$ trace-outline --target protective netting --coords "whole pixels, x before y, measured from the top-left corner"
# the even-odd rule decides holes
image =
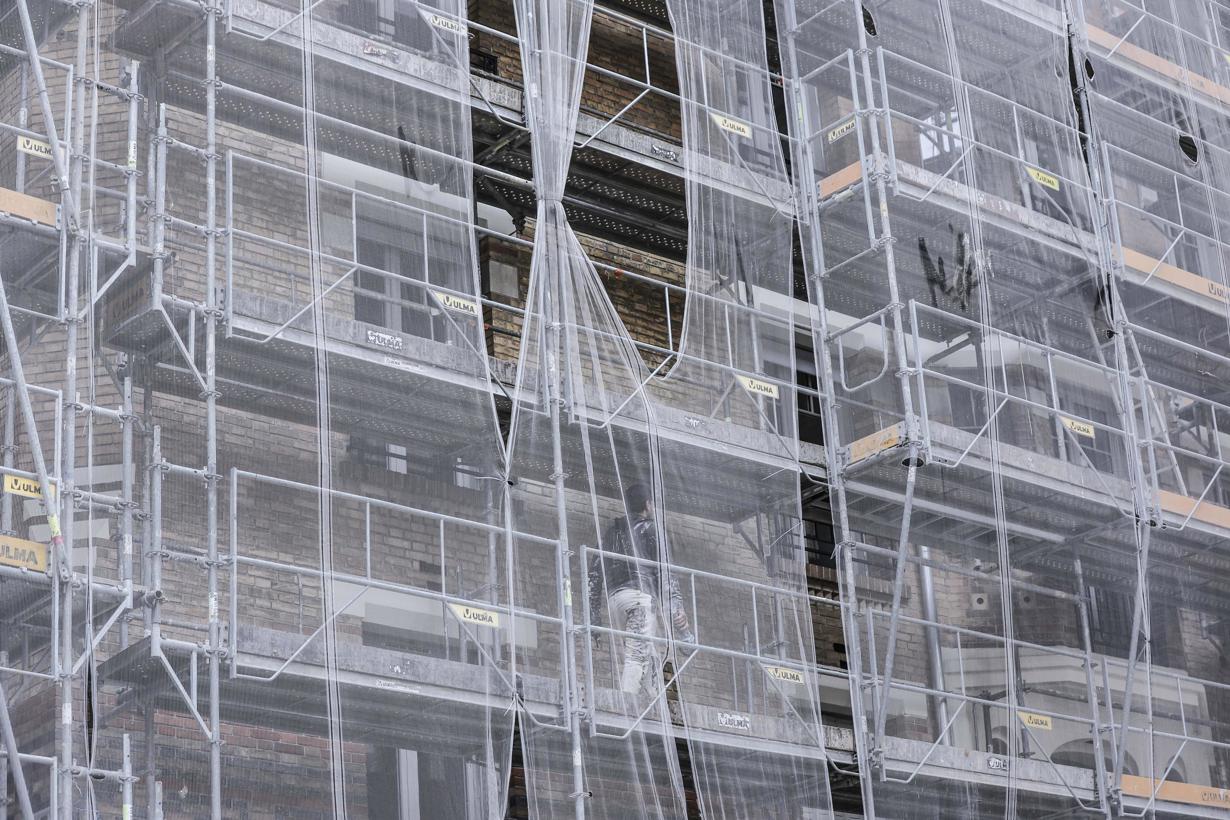
[[[1132,376],[1131,422],[1136,426],[1146,526],[1139,527],[1134,555],[1124,555],[1117,576],[1124,614],[1118,656],[1108,671],[1119,695],[1108,717],[1118,732],[1106,765],[1111,783],[1121,789],[1126,806],[1151,808],[1161,801],[1214,805],[1225,787],[1226,675],[1219,610],[1224,604],[1223,569],[1212,524],[1223,519],[1226,506],[1223,429],[1226,422],[1224,386],[1228,370],[1225,224],[1230,165],[1219,136],[1227,124],[1223,101],[1227,77],[1222,8],[1198,9],[1181,3],[1138,6],[1115,2],[1085,3],[1079,26],[1088,48],[1090,114],[1099,140],[1116,269],[1117,330]],[[1147,69],[1150,82],[1141,83],[1136,73]]]
[[[657,490],[656,438],[651,410],[642,388],[646,375],[641,358],[568,221],[562,202],[575,133],[592,15],[592,2],[579,0],[516,3],[537,197],[533,250],[510,432],[510,521],[521,531],[558,544],[558,551],[533,558],[519,540],[516,591],[520,605],[556,620],[534,647],[517,650],[518,672],[525,690],[520,722],[530,817],[686,817],[681,774],[660,676],[665,636],[655,626],[654,599],[667,578]],[[531,699],[531,686],[542,693]]]
[[[137,84],[137,66],[112,66],[110,86],[88,89],[75,80],[81,71],[97,72],[106,57],[97,39],[110,20],[105,13],[22,5],[7,10],[5,71],[19,95],[6,97],[2,183],[4,249],[0,254],[0,324],[3,328],[3,449],[4,495],[0,508],[0,731],[5,815],[29,817],[53,809],[65,817],[71,805],[118,807],[131,804],[134,760],[124,729],[92,718],[108,703],[99,677],[103,658],[129,637],[136,499],[131,368],[104,356],[96,336],[98,315],[89,309],[102,282],[135,261],[137,180],[129,174],[126,150],[136,139],[136,101],[120,102]],[[71,18],[74,30],[39,60],[38,33],[63,26]],[[101,103],[118,115],[106,142],[98,146],[100,127],[88,111]],[[74,765],[90,778],[75,782]]]
[[[674,577],[662,596],[676,645],[672,663],[699,806],[705,817],[826,817],[831,813],[824,742],[821,727],[801,517],[795,382],[794,280],[791,261],[793,198],[782,155],[765,56],[765,29],[760,3],[682,0],[669,3],[680,85],[685,191],[688,207],[687,299],[678,349],[651,387],[659,424],[663,523]]]
[[[0,814],[17,817],[669,818],[821,818],[840,810],[880,818],[1214,817],[1230,808],[1230,691],[1228,661],[1229,403],[1230,14],[1221,2],[1162,0],[775,0],[766,35],[763,4],[745,0],[528,0],[467,5],[454,0],[0,0]]]
[[[261,7],[264,19],[231,19],[239,36],[222,77],[246,70],[243,39],[285,43],[301,83],[287,86],[288,113],[302,112],[302,124],[275,144],[249,144],[252,130],[271,130],[269,120],[237,105],[234,131],[224,127],[217,152],[226,157],[226,269],[230,323],[223,364],[291,362],[228,392],[237,412],[256,409],[262,390],[280,396],[273,406],[316,438],[300,442],[301,454],[279,450],[222,453],[228,479],[234,567],[229,589],[233,640],[223,721],[261,722],[280,712],[281,726],[325,740],[318,780],[336,815],[475,817],[503,812],[513,728],[513,652],[535,629],[517,629],[507,578],[514,549],[502,513],[503,469],[483,331],[475,237],[466,9],[461,3],[419,3],[365,20],[356,4],[325,2],[288,12]],[[262,782],[224,759],[228,793],[241,793]],[[296,612],[269,603],[289,593],[297,598]],[[279,542],[273,557],[261,545]],[[274,187],[289,197],[261,195]]]
[[[1037,5],[1026,14],[943,0],[910,4],[777,4],[783,64],[804,218],[801,223],[821,366],[833,373],[829,453],[838,466],[832,488],[843,559],[848,642],[861,641],[851,717],[868,725],[860,743],[865,811],[894,817],[1025,816],[1130,810],[1149,801],[1148,777],[1184,780],[1194,758],[1208,786],[1216,727],[1192,730],[1205,717],[1192,698],[1222,689],[1183,623],[1206,623],[1212,599],[1196,595],[1201,564],[1154,524],[1186,526],[1200,494],[1218,481],[1217,410],[1201,412],[1215,368],[1196,364],[1225,331],[1220,273],[1197,281],[1162,259],[1182,245],[1215,244],[1217,186],[1188,173],[1162,175],[1200,147],[1190,132],[1202,72],[1224,73],[1224,65],[1179,60],[1210,27],[1207,16],[1128,6],[1106,16],[1088,4],[1079,21],[1064,4]],[[1204,310],[1173,308],[1175,297],[1132,286],[1161,278],[1206,296]],[[1115,54],[1130,67],[1151,66],[1187,90],[1141,89],[1140,75],[1110,69]],[[1131,316],[1143,324],[1177,322],[1154,338],[1153,363]],[[1200,229],[1168,225],[1188,191],[1203,204],[1185,213]],[[1199,334],[1187,348],[1166,347],[1165,337]],[[1167,784],[1172,800],[1207,800]],[[1086,30],[1092,60],[1088,62],[1073,29]],[[1089,24],[1113,18],[1115,35]],[[1155,129],[1140,115],[1170,117]],[[870,697],[859,699],[859,681],[871,681]],[[1163,387],[1152,370],[1177,378]]]
[[[75,321],[56,343],[69,353],[55,440],[66,500],[61,518],[72,553],[52,628],[63,632],[55,662],[31,659],[30,671],[72,675],[68,694],[39,700],[64,718],[59,784],[32,778],[38,800],[64,817],[82,814],[158,816],[256,816],[273,806],[302,815],[489,817],[504,811],[512,739],[511,622],[502,461],[482,324],[472,187],[469,59],[464,4],[416,5],[357,36],[352,4],[316,3],[307,8],[238,3],[201,9],[160,6],[127,17],[110,5],[79,16],[76,67],[98,81],[83,85],[72,125],[77,169],[56,217],[78,229],[63,258],[61,311]],[[116,54],[146,55],[152,43],[165,50],[144,98],[137,94],[140,64]],[[39,191],[30,151],[13,181]],[[40,358],[44,377],[55,375],[54,356]],[[48,539],[46,514],[29,538]],[[3,527],[13,532],[11,499]]]

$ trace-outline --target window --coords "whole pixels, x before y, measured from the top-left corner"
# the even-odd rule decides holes
[[[348,455],[357,463],[382,468],[390,472],[402,475],[408,474],[410,465],[407,448],[403,445],[377,441],[359,436],[351,436]]]
[[[389,471],[405,475],[408,469],[407,450],[404,446],[392,444],[386,445],[386,466]]]
[[[1028,167],[1040,172],[1038,179],[1023,169],[1021,174],[1025,205],[1034,211],[1054,219],[1071,224],[1079,215],[1071,212],[1069,187],[1067,182],[1059,181],[1057,189],[1052,186],[1049,177],[1061,178],[1069,173],[1069,159],[1065,153],[1074,146],[1067,144],[1055,144],[1066,135],[1052,132],[1045,135],[1051,139],[1041,141],[1022,136],[1023,157]]]
[[[835,540],[832,526],[830,521],[804,518],[803,522],[804,543],[807,555],[808,564],[823,567],[836,568],[835,551]]]
[[[355,260],[361,267],[353,276],[354,319],[403,335],[415,336],[444,344],[464,344],[482,317],[474,297],[461,299],[472,304],[466,309],[445,310],[432,288],[469,294],[478,286],[471,231],[451,207],[459,200],[433,186],[425,186],[414,180],[403,179],[405,193],[397,193],[365,183],[361,177],[356,182],[387,202],[364,197],[357,202],[354,210],[353,241]],[[364,166],[353,164],[341,169],[357,176],[364,172]]]
[[[1214,25],[1212,33],[1215,44],[1224,50],[1230,47],[1230,8],[1217,4],[1213,4],[1213,9]]]
[[[1129,582],[1122,586],[1088,585],[1087,589],[1089,604],[1088,612],[1091,644],[1094,651],[1111,656],[1125,658],[1130,650],[1136,591],[1134,584]],[[1182,666],[1182,643],[1171,638],[1179,629],[1179,610],[1159,600],[1159,592],[1150,596],[1150,628],[1152,637],[1151,650],[1153,663],[1164,666]]]
[[[799,441],[820,445],[824,443],[821,400],[817,392],[819,383],[815,371],[815,366],[812,350],[799,346],[794,352],[792,364],[785,349],[767,349],[765,353],[764,371],[767,376],[789,387],[792,382],[802,389],[794,390]],[[789,421],[780,415],[785,409],[777,402],[777,424],[779,430],[790,430]]]
[[[367,35],[394,42],[401,46],[425,53],[433,49],[433,40],[430,24],[419,14],[414,5],[406,0],[349,0],[338,8],[337,21],[343,25],[354,28]]]
[[[1189,485],[1193,484],[1202,488],[1212,481],[1212,486],[1205,496],[1206,500],[1224,507],[1230,506],[1230,480],[1228,482],[1224,472],[1215,474],[1217,468],[1206,463],[1193,470],[1196,475],[1189,477]],[[1198,495],[1199,491],[1194,494]]]
[[[348,453],[353,462],[366,466],[381,469],[397,475],[420,475],[438,479],[447,474],[443,470],[446,466],[451,472],[452,485],[459,488],[474,490],[484,490],[490,470],[484,471],[482,467],[469,464],[452,454],[443,454],[422,450],[416,451],[411,443],[396,443],[354,434],[350,439]]]
[[[356,320],[388,329],[395,332],[432,339],[443,336],[443,320],[426,288],[417,282],[423,281],[423,259],[405,248],[383,243],[377,239],[360,237],[358,244],[358,263],[378,270],[361,270],[356,273],[354,293]]]
[[[368,816],[400,820],[428,820],[435,817],[454,817],[469,820],[484,820],[485,809],[482,791],[482,767],[475,762],[452,759],[447,756],[408,749],[379,747],[372,750],[367,759]]]
[[[342,24],[353,27],[368,35],[380,35],[391,39],[395,31],[395,22],[394,0],[351,0],[338,8],[338,19]]]
[[[972,433],[979,433],[986,422],[986,395],[984,390],[968,387],[962,384],[948,383],[948,390],[952,416],[952,424],[959,429]],[[982,380],[981,372],[957,370],[954,375],[975,384]]]
[[[726,144],[746,162],[751,170],[773,173],[775,169],[778,137],[774,129],[761,127],[764,122],[756,122],[773,111],[772,93],[765,88],[764,73],[731,60],[726,55],[707,55],[703,70],[712,76],[725,78],[725,90],[720,92],[708,103],[714,107],[713,113],[722,114],[722,108],[729,108],[731,119],[742,120],[735,112],[753,112],[752,120],[744,122],[753,129],[748,136],[735,136],[719,129],[711,132],[717,150],[722,151],[721,145]],[[698,115],[710,119],[710,113],[699,112]]]
[[[1125,656],[1130,647],[1133,612],[1133,593],[1107,587],[1090,585],[1088,588],[1090,633],[1092,647],[1095,652],[1120,657]]]
[[[813,368],[805,365],[797,369],[797,381],[800,388],[797,394],[799,421],[799,440],[805,442],[823,446],[824,440],[822,409],[822,399],[818,394],[819,384]],[[806,351],[800,351],[800,355],[804,355]]]
[[[1051,756],[1051,761],[1056,765],[1064,765],[1094,770],[1096,766],[1096,760],[1092,740],[1085,739],[1070,741],[1059,748]],[[1124,761],[1124,774],[1131,775],[1136,775],[1136,765],[1130,754],[1125,754]],[[1104,760],[1108,769],[1113,770],[1113,754],[1104,749]]]
[[[921,156],[925,166],[932,170],[945,171],[961,150],[961,141],[962,129],[957,110],[939,112],[926,119],[920,133],[921,143]],[[945,165],[937,169],[934,165]]]

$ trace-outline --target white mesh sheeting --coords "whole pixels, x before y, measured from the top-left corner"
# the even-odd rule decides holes
[[[665,519],[670,555],[696,637],[676,648],[675,667],[698,800],[706,816],[729,818],[827,816],[831,809],[818,703],[810,609],[806,594],[800,512],[791,249],[792,197],[777,132],[764,49],[764,24],[759,3],[680,0],[668,4],[676,37],[689,220],[686,312],[679,350],[669,372],[652,386],[659,421]]]
[[[526,0],[516,3],[538,200],[535,238],[510,437],[511,515],[518,528],[560,542],[554,563],[518,562],[517,591],[524,608],[559,618],[559,630],[517,658],[523,679],[537,678],[548,693],[549,710],[523,711],[522,736],[532,817],[675,818],[686,814],[680,773],[665,700],[650,679],[659,675],[663,640],[648,606],[660,569],[658,528],[651,513],[657,463],[652,418],[640,387],[646,375],[640,357],[567,220],[562,200],[573,143],[592,11],[591,2]]]

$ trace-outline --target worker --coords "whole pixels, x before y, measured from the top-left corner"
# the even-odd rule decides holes
[[[589,561],[588,578],[591,612],[596,624],[600,621],[605,597],[613,629],[626,633],[623,639],[623,661],[619,687],[626,693],[636,694],[641,691],[647,671],[654,666],[657,654],[652,638],[657,634],[657,612],[664,592],[676,641],[694,644],[696,639],[690,625],[677,579],[673,573],[665,573],[665,586],[659,568],[666,557],[660,554],[652,497],[646,485],[636,483],[623,490],[627,516],[614,519],[607,528],[601,544],[601,553],[592,555]],[[641,560],[626,560],[619,555]]]

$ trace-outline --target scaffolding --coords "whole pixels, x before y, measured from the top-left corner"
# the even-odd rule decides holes
[[[1219,639],[1207,626],[1219,622],[1217,535],[1199,532],[1215,516],[1221,476],[1217,390],[1211,387],[1226,319],[1217,209],[1219,149],[1205,143],[1222,114],[1205,104],[1225,69],[1217,7],[1182,3],[1163,13],[1129,4],[937,3],[781,7],[782,71],[794,82],[796,167],[813,170],[799,186],[820,366],[826,370],[829,483],[837,525],[862,797],[867,816],[1187,816],[1224,811],[1225,735],[1215,712],[1226,686]],[[886,606],[871,605],[887,585]]]
[[[1230,600],[1224,592],[1230,496],[1221,426],[1230,426],[1230,273],[1221,217],[1230,187],[1230,13],[1212,0],[774,0],[444,2],[439,0],[10,0],[0,3],[0,474],[0,802],[12,817],[221,817],[680,818],[1225,817],[1230,810]]]

